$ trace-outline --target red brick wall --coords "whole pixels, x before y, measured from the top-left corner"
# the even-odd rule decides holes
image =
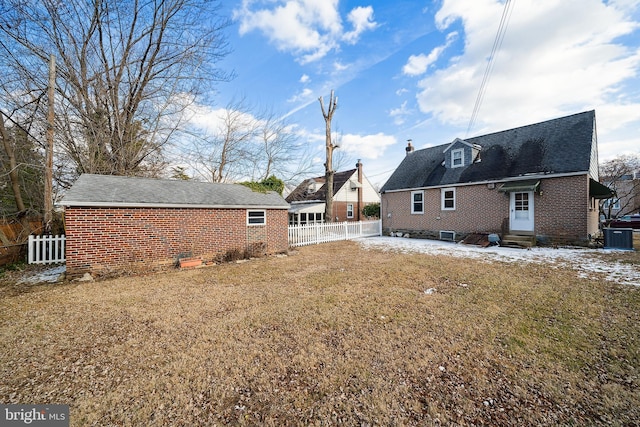
[[[333,219],[335,222],[356,221],[358,221],[358,202],[351,202],[335,201],[334,199],[332,208],[333,210]],[[347,205],[352,203],[353,207],[353,218],[347,218]],[[336,217],[338,217],[337,221],[336,221]]]
[[[266,210],[266,225],[246,226],[246,209],[194,209],[172,208],[109,208],[67,207],[65,214],[67,274],[72,277],[88,272],[100,275],[173,266],[180,254],[190,254],[209,262],[233,249],[244,251],[253,243],[265,242],[267,254],[283,252],[288,249],[287,209]]]
[[[485,184],[456,187],[456,209],[452,211],[441,210],[441,192],[440,188],[424,190],[424,214],[411,214],[411,191],[382,194],[381,211],[384,233],[395,231],[407,232],[417,237],[439,238],[439,231],[454,231],[462,236],[472,232],[502,233],[503,229],[508,230],[509,210],[509,193],[498,192],[499,184],[492,189]],[[596,232],[593,228],[597,221],[597,210],[592,210],[588,194],[589,182],[587,174],[581,176],[541,179],[540,194],[536,193],[534,199],[535,224],[534,233],[542,240],[583,241],[587,239],[589,234]]]

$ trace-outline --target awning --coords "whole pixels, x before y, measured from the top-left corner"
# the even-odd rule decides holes
[[[516,181],[508,182],[502,185],[502,187],[498,190],[501,192],[517,192],[538,191],[540,184],[540,180],[523,180],[521,181]]]
[[[589,188],[589,197],[597,199],[607,199],[615,196],[616,195],[615,191],[606,186],[591,178],[590,177]]]

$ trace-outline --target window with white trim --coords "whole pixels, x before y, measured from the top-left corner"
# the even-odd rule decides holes
[[[607,210],[610,208],[613,210],[620,210],[620,199],[606,199],[603,204],[603,209]]]
[[[424,214],[424,191],[412,191],[411,194],[411,214]]]
[[[443,188],[441,191],[441,210],[455,210],[456,206],[455,197],[455,188]]]
[[[352,204],[347,204],[347,218],[354,218],[354,205]]]
[[[464,149],[456,149],[451,151],[451,167],[453,168],[460,167],[464,166]]]
[[[266,223],[266,211],[264,210],[247,210],[247,225],[251,226],[260,225],[265,225]]]

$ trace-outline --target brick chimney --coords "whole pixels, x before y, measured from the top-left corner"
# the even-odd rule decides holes
[[[405,148],[406,154],[407,155],[412,154],[410,153],[414,152],[414,146],[412,145],[412,141],[410,138],[408,141],[407,147]]]
[[[363,208],[363,186],[362,188],[363,181],[363,177],[362,164],[359,158],[356,165],[357,171],[357,177],[359,185],[357,189],[358,193],[357,212],[357,220],[360,221],[361,219],[361,212]]]

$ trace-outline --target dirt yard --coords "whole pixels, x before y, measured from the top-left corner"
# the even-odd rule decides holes
[[[298,249],[285,257],[272,257],[196,269],[86,283],[70,282],[50,285],[16,284],[18,275],[11,272],[3,275],[0,296],[0,400],[4,403],[55,403],[71,405],[71,425],[178,426],[209,425],[534,425],[636,425],[640,417],[640,287],[618,284],[596,274],[586,277],[565,264],[497,262],[437,255],[393,252],[364,248],[356,242],[340,242]],[[625,255],[623,262],[640,265],[638,254]]]

